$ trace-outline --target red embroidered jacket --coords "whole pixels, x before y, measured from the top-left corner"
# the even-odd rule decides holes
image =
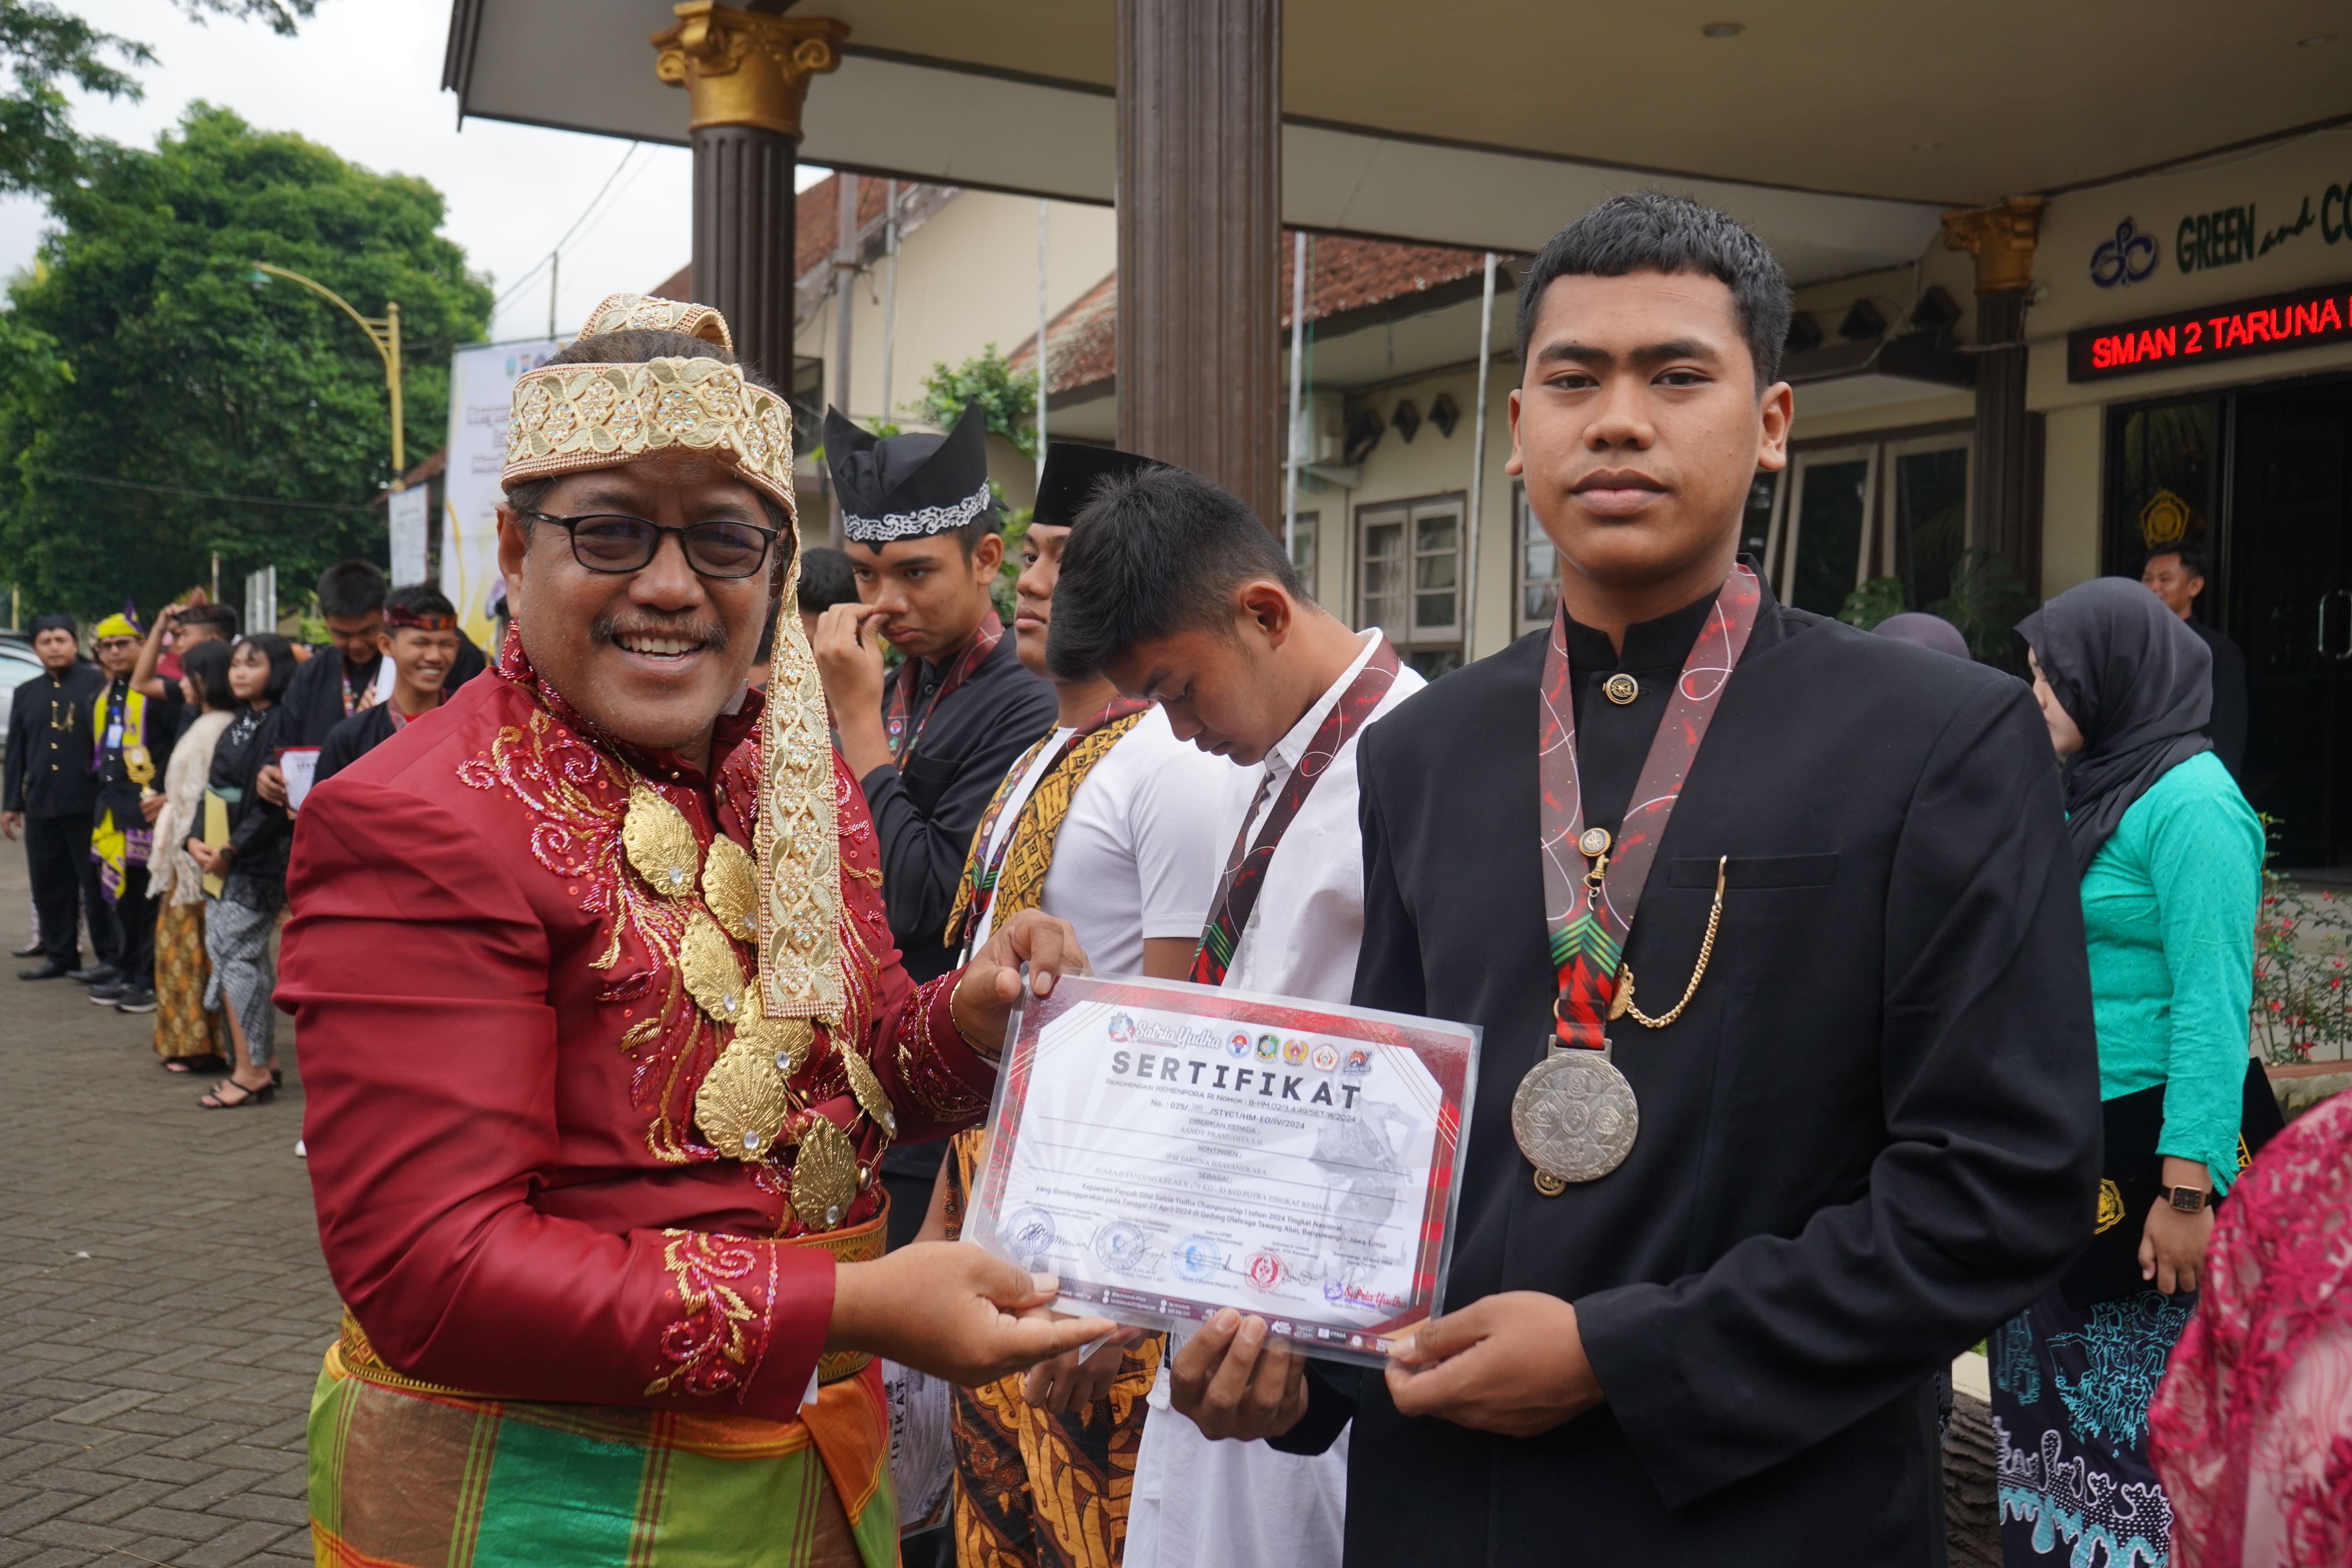
[[[627,865],[620,835],[633,771],[680,808],[704,845],[719,831],[751,847],[760,699],[719,723],[716,782],[669,755],[632,755],[592,743],[512,647],[506,660],[309,796],[295,832],[279,1001],[297,1014],[306,1099],[305,1134],[324,1256],[342,1297],[385,1362],[414,1377],[513,1399],[638,1405],[728,1404],[751,1415],[793,1419],[818,1360],[832,1310],[834,1260],[824,1248],[779,1241],[798,1232],[785,1169],[721,1160],[693,1127],[694,1093],[726,1038],[685,994],[677,959],[690,905],[656,896]],[[845,1038],[866,1055],[894,1104],[902,1139],[935,1139],[982,1115],[994,1069],[967,1048],[947,1016],[950,975],[919,989],[904,974],[886,921],[873,829],[857,788],[837,759]],[[845,1129],[869,1173],[886,1140],[861,1113],[822,1029],[794,1090]],[[860,1193],[844,1225],[870,1218],[882,1200],[878,1180]]]

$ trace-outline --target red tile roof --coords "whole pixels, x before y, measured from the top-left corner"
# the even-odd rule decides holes
[[[1481,273],[1484,253],[1434,246],[1404,244],[1328,235],[1309,237],[1306,316],[1309,323],[1401,299]],[[1115,375],[1117,288],[1115,272],[1079,298],[1050,321],[1050,395],[1109,381]],[[1292,231],[1284,230],[1280,274],[1280,323],[1286,334],[1290,323]],[[1024,368],[1034,361],[1035,336],[1033,332],[1009,357],[1013,369]]]

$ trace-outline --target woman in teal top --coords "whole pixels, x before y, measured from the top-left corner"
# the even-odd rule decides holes
[[[2109,1568],[2167,1568],[2171,1511],[2147,1459],[2146,1414],[2168,1354],[2191,1310],[2211,1224],[2211,1203],[2238,1170],[2241,1103],[2249,1064],[2249,1012],[2264,834],[2203,733],[2210,705],[2210,656],[2203,642],[2138,583],[2105,577],[2058,595],[2020,626],[2055,751],[2063,762],[2069,830],[2079,872],[2110,1147],[2097,1231],[2137,1235],[2137,1280],[2126,1263],[2120,1283],[2082,1267],[1991,1337],[2004,1555],[2010,1564],[2100,1561]]]

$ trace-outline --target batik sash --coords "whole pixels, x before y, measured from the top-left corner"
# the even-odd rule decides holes
[[[1664,831],[1734,668],[1751,633],[1762,596],[1758,578],[1745,565],[1735,565],[1687,657],[1617,832],[1588,848],[1577,757],[1573,677],[1566,643],[1565,609],[1556,610],[1541,688],[1539,752],[1541,853],[1550,957],[1557,973],[1556,1034],[1566,1046],[1600,1049],[1617,994],[1624,942]]]
[[[919,717],[911,717],[911,700],[917,675],[917,661],[909,658],[900,668],[887,688],[884,717],[887,741],[895,761],[902,767],[919,741],[923,728],[940,702],[975,672],[992,653],[1003,635],[1003,626],[996,612],[991,608],[971,638],[952,659]]]
[[[944,940],[952,944],[966,928],[976,934],[992,908],[1002,902],[998,921],[1039,904],[1062,824],[1087,773],[1149,712],[1150,703],[1118,698],[1076,728],[1049,763],[1024,802],[1011,829],[992,854],[989,848],[1003,811],[1041,750],[1054,740],[1051,731],[1024,753],[999,786],[974,835],[947,922]]]

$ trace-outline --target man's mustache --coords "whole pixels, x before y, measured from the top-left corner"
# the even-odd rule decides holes
[[[730,639],[725,624],[717,618],[693,616],[635,616],[627,617],[608,615],[596,617],[590,627],[592,641],[598,646],[614,647],[623,636],[667,638],[702,646],[714,652],[725,651]]]

